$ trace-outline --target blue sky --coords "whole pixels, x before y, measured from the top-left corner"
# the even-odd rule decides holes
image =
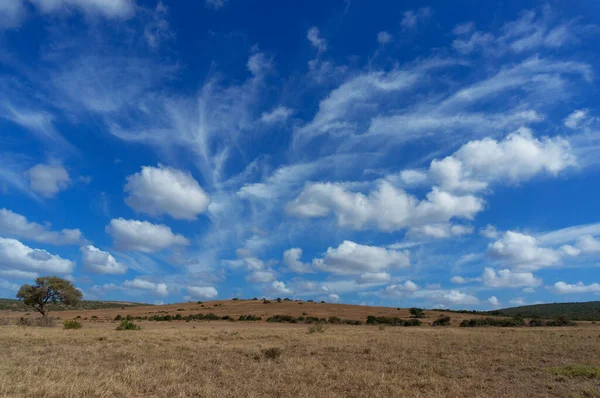
[[[469,2],[263,1],[213,0],[181,2],[118,0],[0,0],[0,297],[14,297],[19,286],[42,274],[71,278],[88,299],[171,302],[242,297],[284,297],[376,305],[486,309],[541,302],[596,300],[600,291],[600,155],[600,115],[598,93],[600,5],[590,2],[489,2],[484,9]]]

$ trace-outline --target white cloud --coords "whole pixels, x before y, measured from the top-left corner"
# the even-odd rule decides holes
[[[455,236],[460,236],[470,234],[473,232],[473,227],[466,225],[452,225],[448,223],[439,223],[437,224],[430,224],[411,228],[409,232],[409,236],[416,236],[427,237],[437,239],[447,238]]]
[[[580,281],[575,284],[569,284],[565,282],[561,281],[554,284],[554,288],[555,292],[562,294],[592,293],[600,293],[600,284],[594,283],[587,285]]]
[[[60,256],[51,254],[45,250],[31,248],[14,239],[6,238],[0,238],[0,267],[12,269],[20,271],[30,271],[44,273],[55,273],[66,274],[71,273],[75,265],[73,262],[62,258]]]
[[[480,280],[480,278],[467,278],[460,276],[454,276],[450,278],[450,281],[455,284],[464,284]]]
[[[188,285],[186,288],[187,292],[193,297],[198,298],[215,298],[218,296],[218,292],[216,288],[211,286],[198,286]]]
[[[96,273],[105,274],[123,274],[127,271],[127,267],[123,264],[120,263],[108,252],[103,251],[91,245],[81,247],[82,257],[82,264],[86,269]]]
[[[110,18],[114,18],[125,19],[131,17],[135,11],[135,3],[131,0],[30,0],[38,9],[41,13],[54,13],[67,11],[71,9],[75,9],[84,13],[91,15],[98,15]]]
[[[571,113],[564,121],[564,125],[569,128],[572,129],[577,129],[581,124],[587,117],[588,111],[585,109],[581,110],[577,110]]]
[[[256,77],[262,77],[265,73],[269,71],[273,68],[273,64],[272,59],[267,58],[264,53],[260,52],[253,54],[248,58],[247,65],[248,70]]]
[[[467,22],[460,24],[456,25],[452,31],[453,34],[458,36],[463,35],[465,35],[473,31],[474,27],[474,23],[472,22]]]
[[[378,283],[385,283],[391,281],[391,275],[386,272],[379,272],[371,273],[373,272],[368,272],[360,275],[357,279],[357,283],[361,284]]]
[[[0,276],[9,278],[10,279],[27,279],[32,280],[38,277],[39,275],[38,273],[34,272],[23,271],[14,269],[0,269]]]
[[[533,288],[530,287],[522,289],[522,292],[525,293],[535,293],[536,290]]]
[[[144,166],[140,172],[127,177],[127,183],[124,189],[129,195],[124,201],[137,212],[144,213],[154,216],[167,214],[176,219],[183,219],[192,220],[196,219],[197,215],[206,211],[210,203],[210,197],[190,174],[170,167],[159,165],[159,167]]]
[[[314,267],[324,271],[342,275],[357,274],[368,272],[381,272],[388,269],[404,268],[410,266],[410,261],[408,252],[391,250],[382,247],[362,245],[351,241],[345,240],[336,248],[329,247],[324,255],[322,259],[316,259],[312,262]]]
[[[427,181],[427,175],[425,172],[417,170],[411,170],[410,169],[401,171],[400,176],[401,180],[405,182],[406,184],[411,185],[416,185]]]
[[[502,305],[496,296],[492,296],[487,299],[488,303],[492,305],[494,307],[499,307]]]
[[[415,11],[411,10],[405,11],[402,18],[401,25],[404,29],[408,30],[415,29],[419,23],[427,19],[431,16],[432,12],[430,7],[425,7],[419,9]]]
[[[517,132],[510,134],[502,141],[497,141],[491,138],[468,142],[452,155],[440,160],[432,160],[429,172],[430,179],[441,186],[443,190],[475,192],[486,188],[490,182],[501,181],[516,183],[530,179],[536,175],[544,172],[552,175],[556,175],[565,168],[576,165],[576,161],[567,141],[559,137],[536,139],[529,129],[521,128]]]
[[[537,238],[541,243],[548,245],[556,245],[575,241],[585,236],[591,236],[600,235],[600,223],[596,223],[594,224],[588,224],[569,227],[539,235]]]
[[[536,287],[541,285],[542,281],[529,272],[513,272],[508,269],[504,269],[496,271],[492,268],[486,267],[482,275],[482,280],[484,285],[497,288],[509,288],[532,287]]]
[[[318,28],[313,26],[307,32],[307,38],[311,43],[318,51],[319,52],[323,52],[327,51],[328,48],[327,41],[320,36],[320,32]]]
[[[51,231],[49,225],[43,225],[29,221],[23,216],[3,208],[0,211],[0,230],[4,236],[8,236],[22,238],[42,243],[46,243],[58,245],[75,244],[81,243],[84,239],[79,229],[64,229],[60,231]]]
[[[382,31],[378,33],[377,37],[377,41],[380,45],[384,45],[392,41],[392,35],[389,33],[385,31]]]
[[[153,224],[147,221],[127,220],[120,218],[118,219],[112,219],[110,223],[106,228],[106,232],[110,234],[115,242],[115,246],[120,250],[148,252],[149,253],[159,251],[177,245],[186,245],[190,242],[182,235],[178,234],[174,234],[168,226],[161,224]]]
[[[288,288],[284,282],[278,281],[274,281],[271,285],[272,291],[276,294],[289,294],[293,293],[291,289]]]
[[[287,250],[283,254],[283,262],[292,272],[301,273],[307,273],[314,272],[309,264],[301,262],[300,259],[302,255],[302,249],[298,248],[292,248]]]
[[[576,247],[580,251],[585,254],[591,254],[600,253],[600,240],[596,239],[590,235],[584,235],[578,239]]]
[[[413,297],[420,297],[424,298],[430,302],[433,302],[439,305],[474,305],[479,304],[479,300],[475,296],[456,290],[424,290],[420,291],[416,291]]]
[[[246,277],[246,281],[250,282],[261,283],[266,283],[274,281],[276,278],[276,273],[272,270],[257,270],[252,272]]]
[[[20,288],[20,286],[16,284],[0,279],[0,291],[4,291],[3,293],[6,291],[13,293],[17,292]]]
[[[393,297],[402,297],[418,291],[419,288],[417,284],[409,280],[408,280],[403,283],[390,285],[385,287],[381,292],[384,296]]]
[[[135,289],[148,290],[157,295],[162,296],[168,296],[168,291],[166,283],[155,283],[141,279],[136,278],[132,280],[125,280],[123,283],[123,287],[126,289]]]
[[[559,252],[549,248],[539,247],[539,243],[535,237],[512,231],[507,231],[500,239],[492,243],[488,247],[488,253],[493,257],[501,260],[512,266],[527,270],[534,270],[546,266],[552,266],[558,264],[561,258]]]
[[[327,296],[328,300],[333,303],[337,303],[340,299],[339,295],[337,294],[332,293]]]
[[[28,170],[27,174],[29,178],[29,183],[31,190],[45,197],[50,198],[55,196],[58,192],[66,190],[69,186],[71,181],[67,171],[62,165],[49,165],[39,164]]]
[[[278,106],[270,111],[262,113],[260,119],[262,122],[267,124],[284,122],[293,114],[292,110],[284,106]]]
[[[331,212],[335,213],[339,225],[358,229],[362,229],[372,226],[384,231],[392,231],[407,227],[433,223],[442,223],[454,218],[472,219],[475,214],[483,210],[483,200],[471,195],[458,196],[435,188],[427,194],[425,199],[420,201],[415,197],[383,180],[379,180],[375,189],[367,195],[359,192],[352,192],[346,189],[345,185],[338,183],[315,183],[307,185],[299,196],[286,206],[287,213],[299,217],[311,218],[327,216]]]
[[[485,228],[480,229],[480,234],[485,237],[491,239],[495,239],[499,237],[500,235],[495,226],[489,224],[484,227]]]

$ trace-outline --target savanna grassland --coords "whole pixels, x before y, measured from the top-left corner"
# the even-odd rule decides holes
[[[590,323],[581,323],[576,327],[458,328],[455,323],[472,315],[452,314],[452,326],[433,327],[429,324],[440,315],[427,310],[423,325],[418,327],[326,325],[321,329],[314,325],[258,322],[196,321],[151,322],[135,321],[142,330],[118,331],[114,317],[150,313],[183,313],[201,311],[233,315],[252,314],[263,316],[282,314],[297,316],[303,313],[318,317],[336,315],[343,319],[364,319],[367,315],[408,317],[408,311],[388,308],[289,302],[264,304],[260,301],[224,301],[121,309],[66,311],[52,314],[61,318],[54,327],[16,326],[14,313],[0,313],[6,325],[0,326],[0,397],[389,397],[600,397],[600,327]],[[78,330],[63,330],[61,321],[75,318],[84,326]]]

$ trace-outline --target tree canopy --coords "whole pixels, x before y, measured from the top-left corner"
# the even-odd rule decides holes
[[[48,304],[55,304],[60,302],[65,305],[76,305],[81,299],[83,295],[81,291],[77,289],[70,281],[55,276],[37,277],[34,285],[30,285],[26,284],[21,287],[17,294],[17,298],[23,300],[24,304],[39,312],[46,318],[49,311]]]

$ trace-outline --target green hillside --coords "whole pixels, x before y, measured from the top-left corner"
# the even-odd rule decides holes
[[[522,306],[491,311],[487,312],[492,315],[513,316],[520,316],[526,318],[532,317],[549,318],[557,318],[561,316],[566,316],[573,320],[579,320],[600,321],[600,301],[593,301],[589,302],[554,303]]]
[[[92,309],[115,308],[137,306],[146,304],[127,302],[105,301],[101,301],[83,300],[77,307],[66,307],[60,304],[52,305],[51,310],[54,311],[59,311],[69,309]],[[6,299],[0,298],[0,311],[3,310],[18,311],[27,312],[31,311],[31,308],[27,307],[21,301],[13,299]]]

